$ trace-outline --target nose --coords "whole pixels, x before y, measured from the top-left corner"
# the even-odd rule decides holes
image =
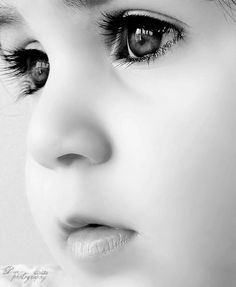
[[[32,124],[31,132],[28,133],[28,150],[33,159],[39,164],[47,168],[54,169],[60,166],[68,166],[77,161],[92,165],[104,164],[106,162],[111,158],[112,150],[109,139],[99,126],[93,125],[89,122],[78,125],[76,127],[73,131],[67,132],[65,129],[56,127],[44,121],[37,124]]]
[[[59,167],[71,165],[73,163],[84,163],[87,165],[95,165],[107,163],[112,155],[112,147],[110,137],[103,124],[102,117],[102,113],[99,113],[99,103],[98,99],[100,95],[104,95],[105,80],[100,77],[94,75],[95,71],[93,68],[92,74],[83,70],[83,75],[78,71],[73,70],[73,75],[69,73],[65,73],[60,76],[64,79],[62,86],[56,77],[52,76],[44,90],[34,107],[29,126],[27,138],[27,150],[33,160],[42,166],[51,169],[55,169]],[[99,84],[95,82],[91,83],[91,78],[94,81],[99,81]],[[77,77],[81,78],[78,86],[78,81]],[[67,69],[62,69],[69,71],[71,67]]]

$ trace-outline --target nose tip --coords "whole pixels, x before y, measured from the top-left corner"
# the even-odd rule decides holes
[[[77,128],[69,132],[58,129],[57,132],[51,127],[49,125],[45,126],[41,123],[35,130],[36,125],[33,125],[34,129],[29,129],[28,140],[28,149],[30,154],[34,161],[43,166],[50,169],[54,169],[61,166],[69,166],[75,163],[90,165],[94,165],[103,164],[111,158],[112,154],[112,149],[111,144],[106,134],[104,134],[98,127],[83,124],[83,127]]]

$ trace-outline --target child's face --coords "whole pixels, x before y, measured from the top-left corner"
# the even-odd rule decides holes
[[[52,253],[62,268],[82,286],[122,287],[178,287],[235,286],[236,239],[235,224],[236,200],[235,183],[236,145],[236,52],[236,23],[232,20],[233,12],[213,1],[183,0],[139,0],[89,1],[88,6],[66,8],[62,0],[18,0],[10,2],[26,20],[24,24],[11,22],[3,26],[1,33],[2,49],[27,49],[26,54],[18,54],[16,61],[25,56],[28,71],[23,75],[14,77],[19,89],[25,89],[32,102],[32,115],[28,130],[26,174],[27,192],[31,208],[39,228]],[[116,252],[86,260],[75,257],[69,250],[69,243],[58,222],[67,223],[73,216],[93,218],[95,222],[123,227],[135,231],[135,236],[125,245]]]

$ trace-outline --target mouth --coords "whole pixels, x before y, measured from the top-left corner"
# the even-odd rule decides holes
[[[137,234],[137,232],[128,228],[126,228],[120,225],[116,225],[114,226],[106,223],[104,224],[100,222],[89,222],[89,224],[87,220],[79,221],[70,221],[70,225],[63,224],[61,226],[64,231],[67,235],[66,240],[66,245],[69,252],[75,259],[80,260],[90,260],[99,259],[116,254],[123,250],[126,245],[134,239]]]
[[[100,222],[98,223],[97,221],[93,220],[70,220],[65,223],[63,222],[59,222],[60,229],[66,234],[69,235],[74,232],[77,231],[82,230],[86,228],[98,228],[104,226],[104,227],[117,228],[121,227],[122,228],[121,226],[117,226],[117,227],[104,223],[104,224]]]
[[[106,226],[104,225],[99,224],[91,223],[93,224],[88,224],[82,227],[82,228],[86,228],[84,227],[89,228],[96,228],[102,226]]]

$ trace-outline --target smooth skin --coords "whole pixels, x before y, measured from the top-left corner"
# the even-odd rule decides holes
[[[36,40],[35,45],[46,52],[50,61],[50,74],[46,84],[38,93],[31,96],[32,114],[27,137],[26,182],[29,203],[37,225],[55,260],[63,270],[57,286],[91,287],[234,287],[236,283],[236,230],[235,226],[236,210],[236,157],[236,24],[233,19],[234,12],[225,10],[214,1],[186,0],[115,0],[96,8],[84,8],[79,11],[67,8],[58,0],[16,0],[11,2],[25,19],[25,24],[12,25],[4,28],[1,33],[2,46],[14,46],[24,39]],[[165,55],[148,64],[139,62],[128,67],[114,65],[95,22],[103,11],[114,11],[121,8],[150,10],[155,13],[161,12],[182,22],[186,30],[185,39],[177,44]],[[122,224],[138,232],[138,236],[117,255],[88,263],[76,261],[67,251],[57,223],[73,214],[89,216],[113,223]]]

